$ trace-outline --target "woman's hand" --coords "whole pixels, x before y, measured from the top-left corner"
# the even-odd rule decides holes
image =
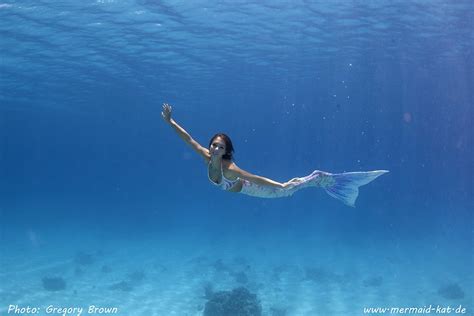
[[[296,185],[295,184],[295,183],[286,182],[282,184],[281,188],[286,189],[290,188]]]
[[[289,181],[282,184],[282,188],[289,188],[294,186],[300,183],[301,183],[302,180],[299,178],[294,178],[290,180]]]
[[[163,110],[161,114],[166,123],[170,123],[171,119],[171,116],[172,108],[169,104],[165,103],[164,102],[163,107],[162,105]]]

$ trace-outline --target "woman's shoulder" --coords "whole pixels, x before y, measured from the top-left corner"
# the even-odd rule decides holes
[[[207,156],[203,156],[204,163],[207,165],[209,165],[211,158],[209,154],[209,156],[205,155]]]
[[[238,172],[235,171],[238,169],[238,168],[236,164],[232,161],[228,160],[223,160],[222,163],[224,176],[228,179],[233,180],[237,180],[239,176]]]
[[[231,160],[225,159],[223,159],[222,162],[222,166],[227,169],[231,169],[237,165]]]
[[[229,173],[231,175],[237,178],[242,170],[238,167],[236,163],[232,161],[225,161],[227,162],[223,163],[223,169]]]

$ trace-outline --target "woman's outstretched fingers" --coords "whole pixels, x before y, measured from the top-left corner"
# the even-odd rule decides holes
[[[161,114],[162,114],[163,119],[167,122],[169,122],[171,118],[171,106],[169,104],[165,103],[164,103],[162,107],[163,109]]]

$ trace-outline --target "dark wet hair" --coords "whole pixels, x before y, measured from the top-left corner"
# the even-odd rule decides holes
[[[226,146],[226,152],[222,157],[223,159],[232,160],[233,160],[233,155],[234,149],[230,137],[223,133],[217,133],[210,140],[208,148],[210,148],[210,147],[214,140],[218,137],[222,138]]]

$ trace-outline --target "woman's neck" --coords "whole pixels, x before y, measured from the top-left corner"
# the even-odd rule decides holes
[[[222,162],[222,157],[220,156],[211,156],[211,166],[216,167],[220,166]]]

